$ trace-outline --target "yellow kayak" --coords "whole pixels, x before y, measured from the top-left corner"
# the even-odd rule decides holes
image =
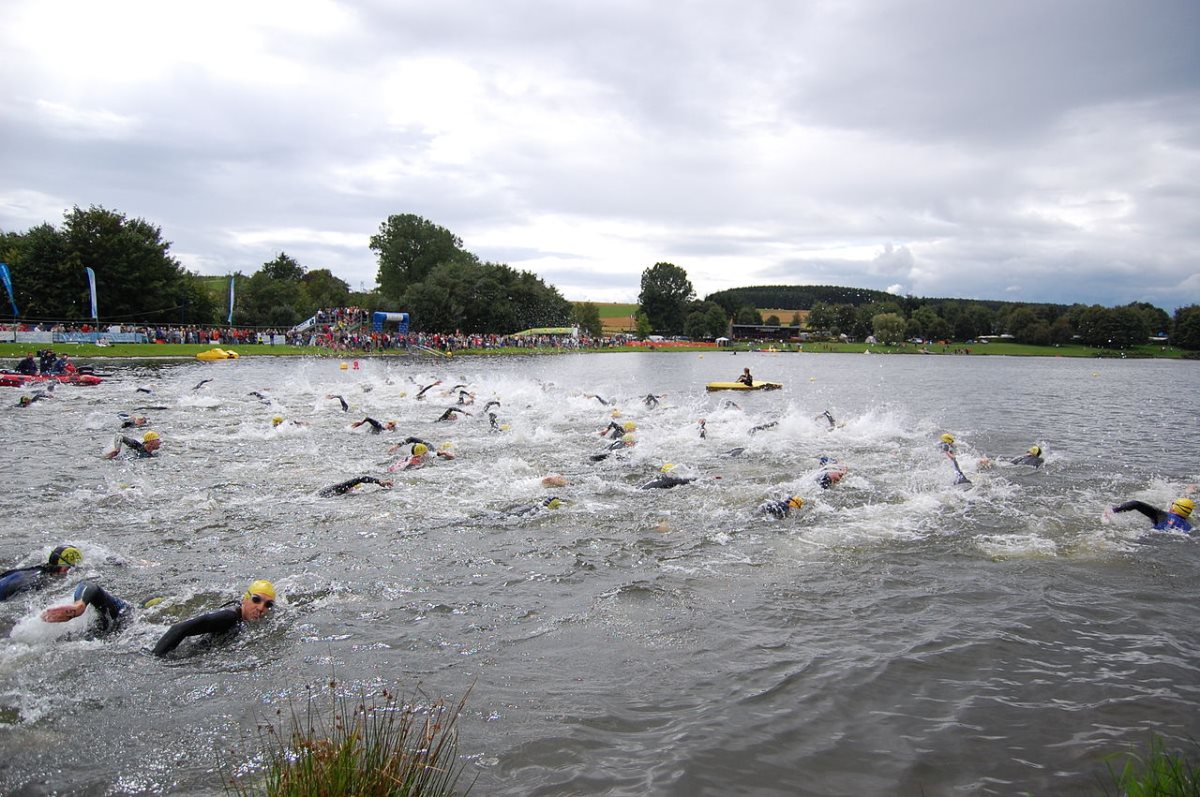
[[[751,386],[738,382],[712,382],[706,384],[706,391],[734,390],[736,391],[759,390],[775,390],[783,387],[782,383],[755,380]]]
[[[214,348],[196,354],[196,358],[203,361],[211,361],[231,359],[237,359],[239,355],[235,352],[228,350],[224,350],[220,348]]]

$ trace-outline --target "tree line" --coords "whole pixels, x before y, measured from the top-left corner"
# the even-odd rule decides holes
[[[1151,335],[1166,334],[1177,346],[1200,350],[1200,306],[1179,307],[1173,318],[1157,306],[1138,302],[1116,307],[893,296],[879,291],[838,286],[758,286],[719,291],[699,300],[684,268],[660,261],[642,272],[636,323],[638,334],[685,335],[699,340],[724,335],[730,323],[794,327],[819,335],[966,341],[988,335],[1009,334],[1019,342],[1044,345],[1081,341],[1091,346],[1121,348],[1146,342]],[[366,243],[377,259],[377,290],[358,294],[327,268],[309,269],[282,251],[248,276],[239,271],[231,276],[236,283],[233,323],[242,326],[287,328],[325,308],[356,306],[371,310],[407,311],[414,331],[480,333],[572,325],[597,338],[603,329],[595,303],[572,303],[534,274],[477,258],[453,232],[415,214],[390,215]],[[69,209],[59,227],[44,223],[23,232],[0,232],[0,261],[9,265],[19,317],[28,320],[83,321],[90,318],[90,298],[85,266],[95,270],[102,322],[199,325],[224,324],[229,318],[227,278],[201,277],[181,267],[157,225],[100,207]],[[792,318],[762,317],[756,307],[792,309]]]

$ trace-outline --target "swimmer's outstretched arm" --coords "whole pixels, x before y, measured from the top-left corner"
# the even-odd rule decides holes
[[[241,619],[240,608],[232,607],[210,612],[191,619],[174,624],[168,630],[160,639],[153,650],[153,655],[161,657],[173,650],[187,637],[200,635],[226,632],[237,626]]]
[[[1156,525],[1167,520],[1168,513],[1141,501],[1131,500],[1112,507],[1112,512],[1117,512],[1136,511],[1144,515],[1152,521]]]

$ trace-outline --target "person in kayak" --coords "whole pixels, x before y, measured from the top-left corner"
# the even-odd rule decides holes
[[[214,611],[172,625],[152,649],[155,656],[162,657],[171,652],[186,638],[206,634],[220,634],[237,630],[247,622],[257,622],[263,619],[276,603],[276,591],[270,581],[256,580],[249,587],[239,601],[234,601]]]
[[[117,632],[125,619],[129,616],[130,604],[114,596],[94,582],[84,581],[77,585],[73,595],[73,602],[47,608],[41,614],[41,619],[48,623],[63,623],[78,617],[84,613],[89,605],[96,609],[96,623],[101,633]]]
[[[105,459],[115,459],[119,454],[123,445],[134,451],[138,458],[146,458],[153,457],[161,445],[161,439],[158,433],[152,430],[145,433],[141,441],[122,435],[117,442],[116,447],[103,455]]]
[[[346,494],[362,484],[375,484],[380,486],[385,489],[391,489],[393,483],[388,480],[381,480],[375,477],[363,475],[334,485],[323,488],[316,493],[321,497],[329,497]]]
[[[60,545],[51,551],[45,564],[7,570],[0,574],[0,602],[18,593],[43,588],[54,578],[65,576],[71,568],[82,563],[83,557],[81,551],[74,546]]]
[[[747,367],[743,369],[743,373],[735,381],[748,387],[753,387],[754,381],[749,368]]]
[[[32,352],[27,352],[25,358],[18,362],[14,370],[19,374],[34,376],[38,375],[38,365]]]
[[[763,503],[756,508],[755,514],[760,515],[768,515],[780,519],[788,517],[792,511],[801,509],[805,503],[804,499],[797,495],[794,495],[786,499],[773,500]]]
[[[1125,502],[1111,507],[1110,513],[1119,513],[1133,510],[1138,512],[1150,519],[1155,530],[1174,531],[1185,533],[1192,531],[1193,527],[1188,520],[1195,507],[1195,503],[1191,498],[1181,497],[1172,503],[1169,511],[1164,511],[1141,501],[1134,500]]]

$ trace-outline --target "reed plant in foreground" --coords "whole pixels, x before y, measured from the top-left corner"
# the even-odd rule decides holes
[[[1181,752],[1173,753],[1167,750],[1161,737],[1150,738],[1149,748],[1144,755],[1128,752],[1114,757],[1125,761],[1119,772],[1110,759],[1108,766],[1108,771],[1120,797],[1200,797],[1200,768],[1193,762],[1198,759],[1194,751],[1191,760]],[[1112,793],[1105,789],[1106,794]]]
[[[290,730],[284,733],[270,722],[259,727],[261,766],[243,767],[244,773],[225,777],[226,791],[241,797],[310,797],[317,795],[341,795],[427,797],[457,797],[470,791],[456,789],[465,764],[458,757],[457,719],[465,704],[466,696],[456,703],[437,700],[421,703],[416,700],[402,701],[386,689],[378,696],[359,695],[354,699],[337,691],[336,681],[328,682],[330,708],[323,711],[311,689],[302,715],[291,706]]]

